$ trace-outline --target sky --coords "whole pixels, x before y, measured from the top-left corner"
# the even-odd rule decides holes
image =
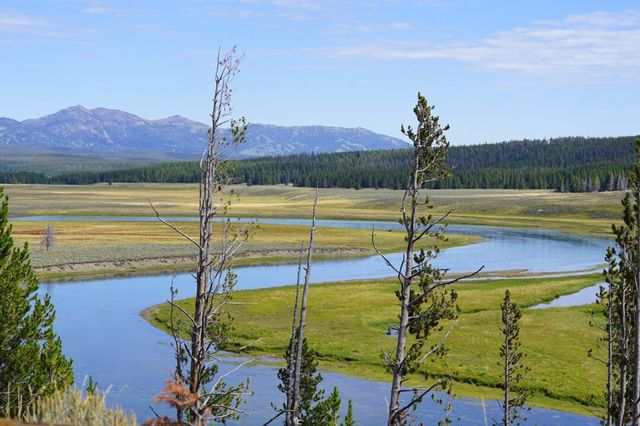
[[[540,0],[503,1],[491,0],[359,0],[355,1],[267,0],[100,1],[96,0],[1,0],[0,5],[0,115],[20,120],[42,116],[72,105],[121,109],[152,120],[177,114],[206,123],[210,109],[213,69],[218,49],[228,49],[235,45],[243,55],[240,74],[234,80],[233,112],[253,122],[280,125],[324,125],[363,128],[401,138],[400,124],[411,124],[417,91],[425,95],[443,121],[452,125],[448,135],[452,144],[472,144],[516,139],[567,136],[614,136],[640,133],[640,1]]]

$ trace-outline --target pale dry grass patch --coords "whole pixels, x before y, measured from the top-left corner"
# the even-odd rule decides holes
[[[540,227],[579,233],[609,234],[611,222],[619,220],[621,192],[575,194],[558,193],[548,190],[535,190],[464,189],[460,190],[438,190],[426,191],[435,206],[435,214],[455,209],[450,218],[451,223],[487,224],[503,226]],[[197,211],[198,189],[195,184],[115,184],[111,186],[103,185],[80,186],[6,185],[6,191],[12,197],[11,215],[134,215],[153,216],[147,202],[149,198],[165,216],[195,216]],[[246,217],[309,217],[313,200],[313,188],[300,188],[282,185],[266,186],[231,185],[225,193],[225,199],[231,201],[230,215]],[[320,188],[319,193],[319,217],[329,219],[354,219],[397,220],[403,191],[384,189],[335,189]],[[571,226],[566,226],[561,220],[568,220]]]
[[[59,391],[50,396],[38,399],[27,407],[12,407],[12,411],[18,413],[15,419],[28,424],[82,426],[134,426],[138,424],[134,412],[127,412],[119,407],[111,408],[107,406],[106,399],[108,392],[102,392],[98,390],[91,392],[83,392],[75,387],[64,391]]]

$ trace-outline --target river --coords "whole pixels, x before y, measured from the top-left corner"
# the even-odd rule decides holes
[[[109,402],[135,411],[140,421],[151,416],[152,397],[159,393],[172,368],[172,354],[167,336],[147,323],[139,314],[145,308],[165,301],[168,296],[171,275],[105,279],[79,282],[42,284],[42,290],[50,294],[56,307],[56,331],[61,336],[65,353],[73,359],[77,382],[81,384],[85,376],[90,375],[103,387],[111,385]],[[486,239],[480,243],[444,250],[437,263],[451,268],[452,272],[469,272],[484,264],[486,270],[526,270],[532,272],[566,272],[591,269],[602,263],[608,241],[543,230],[472,226],[450,226],[448,232],[479,235]],[[324,372],[324,388],[339,387],[344,401],[352,398],[357,422],[362,425],[383,424],[389,387],[387,383],[366,380]],[[247,366],[232,376],[235,382],[249,376],[254,394],[243,408],[249,415],[242,417],[238,424],[259,425],[273,415],[272,402],[282,403],[282,396],[277,390],[276,367],[262,365]],[[352,259],[316,261],[314,266],[312,279],[314,283],[388,276],[392,273],[377,256]],[[297,265],[237,267],[238,281],[237,290],[285,285],[294,283]],[[528,414],[530,424],[559,425],[598,425],[598,419],[549,410],[534,408]],[[458,424],[485,424],[482,403],[476,400],[454,399],[452,417],[461,419]],[[381,222],[319,221],[319,232],[326,226],[377,228],[381,230],[398,228],[398,224]],[[433,420],[443,417],[442,408],[426,401],[416,414],[420,419]],[[182,298],[192,295],[193,279],[188,273],[175,276],[175,283]],[[499,416],[499,404],[495,401],[488,401],[485,408],[488,421]],[[260,219],[260,223],[309,224],[306,220]],[[235,360],[231,357],[221,370],[233,369]],[[397,261],[401,255],[393,254],[390,259]],[[161,412],[168,412],[161,407],[155,407]],[[50,216],[39,220],[55,220]]]

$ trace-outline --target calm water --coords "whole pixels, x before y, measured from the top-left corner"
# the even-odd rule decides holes
[[[135,411],[140,419],[151,417],[150,405],[153,396],[160,391],[171,370],[172,356],[166,335],[147,324],[139,314],[145,308],[163,302],[169,295],[170,276],[158,276],[99,280],[94,281],[43,285],[41,290],[50,292],[57,309],[56,329],[63,339],[65,352],[73,358],[77,381],[81,382],[86,375],[91,375],[102,386],[113,385],[109,401]],[[487,270],[522,269],[536,272],[581,270],[601,264],[607,241],[566,235],[557,232],[469,226],[450,226],[450,232],[482,235],[486,240],[482,243],[446,250],[438,261],[457,272],[470,271],[483,264]],[[339,386],[344,400],[353,399],[357,420],[362,425],[383,424],[388,387],[386,383],[367,381],[342,375],[325,373],[324,387]],[[254,425],[261,424],[272,415],[271,402],[281,403],[282,397],[276,389],[276,367],[254,365],[233,376],[238,382],[244,377],[250,377],[255,395],[249,399],[245,408],[250,415],[241,419],[240,424]],[[377,257],[356,259],[320,261],[314,263],[313,281],[317,282],[389,276],[390,272]],[[238,290],[291,284],[295,279],[296,265],[277,265],[238,268]],[[548,425],[598,425],[596,419],[547,410],[532,409],[529,424]],[[460,424],[484,424],[483,410],[479,401],[459,399],[454,401],[454,417],[461,417]],[[174,279],[182,298],[192,294],[192,277],[182,273]],[[417,414],[422,419],[438,419],[442,417],[441,408],[425,403]],[[369,228],[375,223],[323,221],[320,226],[361,226]],[[489,401],[486,408],[489,421],[499,416],[498,402]],[[376,223],[378,229],[393,228],[398,224]],[[309,221],[277,220],[277,223],[305,224]],[[233,360],[229,360],[226,369],[233,368]],[[393,260],[398,260],[400,255],[392,255]]]
[[[601,286],[605,286],[605,283],[599,283],[582,289],[577,292],[561,296],[547,303],[540,304],[530,307],[530,309],[543,309],[557,307],[565,307],[580,306],[595,303]]]

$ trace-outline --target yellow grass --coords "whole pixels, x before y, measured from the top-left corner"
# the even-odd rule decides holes
[[[61,222],[18,221],[13,223],[13,239],[19,243],[26,241],[33,245],[40,244],[42,237],[42,233],[48,223],[52,223],[55,231],[55,237],[57,245],[72,244],[100,244],[111,243],[126,244],[133,243],[178,244],[185,243],[185,239],[163,224],[154,222],[131,222],[109,221],[91,222],[86,221],[74,222],[59,221]],[[270,224],[256,224],[250,226],[251,234],[246,247],[295,248],[308,239],[309,226],[274,225]],[[319,227],[316,234],[316,242],[319,247],[326,247],[372,251],[371,238],[371,231],[367,229],[351,229],[324,227]],[[398,250],[404,245],[404,234],[398,231],[380,231],[376,233],[376,242],[387,251]],[[438,244],[442,248],[480,241],[479,237],[463,235],[449,235],[449,240]],[[178,226],[193,238],[198,238],[198,223],[179,223]]]
[[[535,226],[571,232],[607,235],[612,222],[619,220],[621,193],[563,194],[545,190],[439,190],[429,192],[438,212],[456,209],[450,220],[455,223],[485,224],[505,226]],[[198,188],[192,184],[116,184],[80,186],[6,185],[6,191],[11,197],[11,214],[16,215],[153,215],[147,200],[151,200],[164,215],[196,215]],[[296,188],[288,186],[249,186],[239,185],[229,188],[234,194],[227,197],[232,200],[231,215],[247,217],[309,217],[313,198],[313,190],[309,188]],[[319,218],[397,220],[403,191],[383,190],[319,189]]]
[[[31,245],[32,261],[41,278],[56,279],[82,275],[103,275],[109,271],[124,271],[128,274],[139,272],[155,272],[190,268],[195,260],[196,250],[192,244],[162,223],[153,222],[101,221],[61,221],[57,222],[15,221],[13,225],[13,238],[19,245],[26,241]],[[250,226],[251,236],[239,252],[243,262],[259,259],[263,262],[286,261],[296,258],[300,243],[308,239],[309,228],[305,226],[296,226],[261,224]],[[371,231],[366,229],[354,229],[319,227],[317,233],[317,257],[352,256],[362,256],[374,254],[371,242]],[[377,242],[382,251],[388,252],[401,250],[404,243],[402,232],[377,232]],[[480,237],[463,235],[450,235],[449,240],[438,244],[442,248],[479,242]],[[55,229],[56,245],[47,251],[40,245],[43,232],[50,222]],[[178,223],[187,234],[196,239],[198,234],[198,223]]]

